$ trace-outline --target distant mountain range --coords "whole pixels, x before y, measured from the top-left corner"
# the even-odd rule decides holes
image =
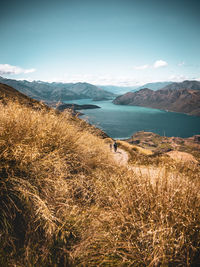
[[[121,95],[126,93],[127,92],[135,92],[140,90],[141,89],[148,88],[155,91],[160,89],[164,87],[173,83],[174,82],[156,82],[152,83],[147,83],[143,85],[138,87],[139,86],[122,86],[104,85],[99,85],[99,87],[103,89],[113,93],[117,95]]]
[[[116,98],[113,102],[114,104],[127,105],[141,106],[159,109],[177,112],[186,113],[191,115],[195,115],[200,116],[200,82],[196,81],[185,81],[181,83],[174,83],[170,84],[159,90],[155,91],[151,90],[152,89],[146,88],[142,89],[136,92],[129,92],[123,95]]]
[[[115,95],[113,92],[109,92],[103,89],[88,83],[50,83],[39,81],[35,81],[31,82],[24,80],[23,81],[19,80],[7,79],[0,76],[0,99],[2,99],[6,96],[12,98],[18,98],[20,101],[30,103],[31,102],[30,98],[41,100],[48,102],[55,101],[62,101],[80,99],[95,99],[93,100],[111,99],[116,96],[117,90],[127,89],[130,87],[125,87],[109,86],[109,90],[115,91]],[[171,111],[180,112],[200,116],[200,81],[189,81],[187,80],[180,83],[162,82],[164,83],[151,83],[146,85],[154,89],[147,88],[143,88],[135,92],[129,92],[117,97],[113,102],[114,104],[142,106]],[[157,90],[161,85],[164,88]],[[20,95],[20,91],[23,95]]]
[[[168,85],[162,88],[163,89],[165,90],[166,89],[178,90],[179,89],[187,89],[196,90],[200,90],[200,82],[195,80],[191,81],[189,80],[185,80],[185,81],[178,83],[177,82],[171,83]],[[152,88],[146,87],[150,89]]]
[[[139,87],[137,86],[122,86],[106,85],[99,85],[99,87],[107,91],[114,93],[114,94],[119,95],[123,94],[127,92],[136,90]]]
[[[137,90],[137,91],[141,89],[148,88],[155,91],[165,87],[166,86],[167,86],[173,83],[174,82],[156,82],[152,83],[147,83],[142,86],[138,87]],[[136,90],[131,90],[134,91]]]
[[[108,99],[112,98],[117,95],[102,89],[94,85],[87,83],[51,83],[39,81],[35,81],[31,82],[24,80],[19,80],[7,79],[0,76],[0,83],[6,84],[16,89],[22,93],[30,97],[38,100],[51,101],[62,101],[80,99],[96,99],[94,100]]]

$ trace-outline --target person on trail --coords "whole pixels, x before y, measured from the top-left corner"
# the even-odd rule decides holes
[[[110,142],[110,151],[112,151],[112,144]]]
[[[113,145],[114,149],[114,152],[117,152],[117,145],[116,140]]]

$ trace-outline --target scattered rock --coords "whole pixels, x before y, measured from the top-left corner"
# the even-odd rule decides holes
[[[198,143],[200,143],[200,135],[195,135],[194,137],[194,141]]]

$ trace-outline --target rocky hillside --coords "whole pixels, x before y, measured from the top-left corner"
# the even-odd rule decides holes
[[[172,137],[161,136],[152,132],[138,131],[140,132],[135,133],[132,137],[126,140],[129,144],[133,144],[138,146],[144,149],[147,149],[151,151],[155,154],[162,154],[169,153],[167,154],[172,155],[176,152],[182,153],[190,155],[188,158],[192,158],[193,156],[193,162],[197,162],[197,160],[200,165],[200,135],[196,135],[188,138]],[[177,158],[174,159],[177,160]]]
[[[45,82],[37,81],[30,82],[25,80],[24,81],[2,78],[4,77],[0,77],[0,82],[8,85],[14,88],[32,98],[40,100],[51,101],[61,101],[79,99],[83,99],[90,98],[88,99],[109,98],[107,99],[114,97],[114,94],[106,91],[91,84],[87,83],[49,83]]]
[[[156,91],[151,90],[146,88],[136,92],[129,92],[123,95],[116,98],[113,102],[114,104],[125,105],[141,106],[165,110],[176,112],[186,113],[190,115],[195,115],[200,116],[200,90],[188,89],[179,89],[175,90],[173,89],[167,88]]]

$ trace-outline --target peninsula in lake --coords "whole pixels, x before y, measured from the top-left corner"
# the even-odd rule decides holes
[[[200,116],[200,82],[196,81],[185,81],[181,83],[172,83],[163,88],[159,90],[155,91],[151,89],[147,88],[142,89],[136,92],[129,92],[123,95],[117,97],[113,102],[114,104],[123,105],[127,105],[148,107],[158,109],[189,114],[189,115],[193,115]]]

